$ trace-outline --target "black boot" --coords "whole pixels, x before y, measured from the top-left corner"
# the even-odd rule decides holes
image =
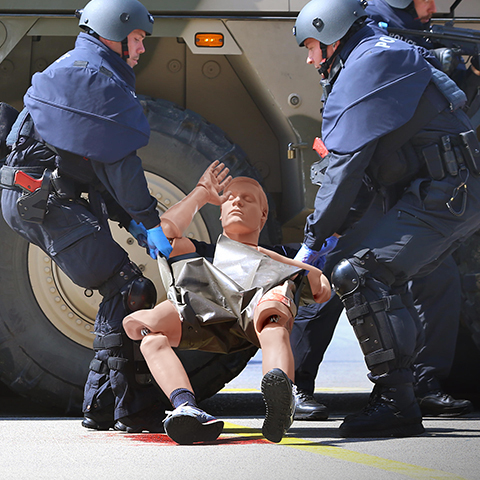
[[[313,395],[304,390],[297,388],[295,394],[295,411],[294,420],[308,420],[310,421],[327,420],[329,415],[328,408],[324,405],[316,401]]]
[[[164,405],[158,404],[153,406],[149,407],[129,416],[120,418],[114,425],[115,430],[130,433],[140,433],[144,431],[147,431],[151,433],[164,433],[164,428],[163,421],[166,417]]]
[[[417,398],[421,411],[423,416],[442,416],[455,417],[470,413],[473,411],[473,405],[469,400],[459,399],[455,399],[441,390],[429,392],[422,396]]]
[[[102,410],[98,411],[92,411],[84,414],[84,418],[82,421],[82,426],[89,429],[97,430],[101,431],[108,430],[114,426],[113,410]]]
[[[361,438],[370,437],[407,437],[421,434],[425,431],[422,422],[421,412],[415,397],[412,384],[403,384],[392,387],[383,387],[376,385],[365,408],[359,412],[346,417],[340,427],[340,436]]]

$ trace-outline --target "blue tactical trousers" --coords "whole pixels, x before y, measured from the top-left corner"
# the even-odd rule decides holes
[[[23,221],[18,214],[16,204],[19,193],[5,189],[2,193],[2,212],[6,221],[12,229],[47,253],[52,259],[75,284],[87,289],[97,289],[129,262],[128,255],[113,239],[99,197],[89,204],[82,201],[61,200],[51,196],[49,200],[48,211],[41,225]],[[98,371],[90,370],[86,383],[83,409],[85,413],[107,408],[113,410],[115,419],[130,415],[150,406],[157,400],[158,393],[154,387],[141,387],[136,384],[133,357],[133,343],[123,332],[122,321],[127,314],[120,291],[111,297],[102,299],[95,321],[95,332],[98,339],[113,334],[120,334],[109,348],[96,349],[94,358],[102,362],[103,368]],[[128,360],[124,362],[117,361],[113,368],[106,368],[110,357]]]
[[[453,259],[450,255],[434,272],[423,277],[414,277],[410,283],[416,307],[425,330],[425,344],[421,349],[414,364],[415,386],[419,395],[440,388],[440,382],[448,375],[453,359],[461,305],[459,272]],[[296,369],[295,376],[298,387],[312,393],[319,366],[332,336],[343,306],[337,295],[332,295],[331,301],[321,305],[315,304],[300,308],[296,318],[291,337]],[[364,239],[371,232],[375,238],[375,227],[384,216],[380,202],[376,202],[363,218],[341,238],[336,249],[327,258],[325,272],[328,277],[334,265],[343,258],[347,258],[362,246],[369,245]],[[433,208],[439,208],[440,212],[445,211],[445,198],[449,199],[453,190],[451,182],[440,189],[441,193]],[[411,194],[414,205],[421,205],[423,194]],[[475,196],[468,195],[469,211],[474,213]],[[428,250],[432,247],[423,240],[419,248]],[[384,245],[385,235],[378,238]],[[440,225],[442,229],[445,221],[440,219]],[[431,191],[429,197],[435,197],[435,192]],[[460,222],[464,222],[464,218],[453,219]],[[427,199],[430,206],[434,200]],[[429,180],[418,182],[429,184]],[[447,216],[455,217],[448,211]],[[384,229],[388,232],[389,226]],[[471,181],[476,184],[476,180]]]

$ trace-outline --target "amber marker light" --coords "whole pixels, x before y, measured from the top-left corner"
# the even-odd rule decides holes
[[[219,33],[197,33],[195,36],[195,45],[198,47],[223,47],[224,43],[224,38],[223,34]]]

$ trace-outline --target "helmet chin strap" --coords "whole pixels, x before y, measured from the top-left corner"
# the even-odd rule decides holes
[[[341,40],[337,47],[334,51],[332,55],[328,58],[327,50],[328,46],[320,42],[321,52],[322,50],[322,56],[325,60],[320,66],[318,71],[321,76],[326,78],[328,75],[328,71],[336,57],[340,51],[342,44],[343,40]]]
[[[121,57],[125,62],[129,58],[128,39],[128,37],[121,41]]]

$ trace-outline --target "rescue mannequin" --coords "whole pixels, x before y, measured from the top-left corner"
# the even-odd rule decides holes
[[[253,343],[261,347],[263,352],[263,367],[262,392],[268,409],[262,432],[270,440],[278,443],[292,423],[294,404],[292,392],[294,365],[289,338],[296,310],[293,300],[293,280],[302,269],[309,269],[308,278],[316,302],[326,301],[330,296],[330,285],[320,270],[258,246],[258,238],[268,216],[268,203],[261,186],[252,178],[238,177],[232,180],[223,164],[215,162],[206,170],[193,192],[162,215],[162,225],[167,238],[171,240],[173,249],[170,258],[197,253],[192,263],[187,262],[189,268],[197,263],[206,264],[209,271],[222,263],[232,270],[239,266],[248,268],[249,255],[268,263],[263,272],[272,277],[272,270],[278,269],[269,289],[252,283],[237,293],[253,296],[248,306],[242,309],[241,319],[219,320],[217,313],[207,309],[210,318],[197,329],[199,312],[188,315],[188,308],[182,308],[181,302],[190,302],[189,290],[179,292],[179,286],[168,292],[168,298],[151,310],[140,310],[127,316],[123,323],[127,335],[134,340],[141,340],[141,350],[156,381],[170,399],[175,410],[168,415],[165,424],[166,433],[178,443],[184,444],[215,440],[222,431],[223,423],[198,408],[188,376],[172,347],[196,349],[226,353],[243,348]],[[206,244],[182,236],[196,213],[206,203],[221,205],[221,220],[224,232],[216,246],[213,265],[203,258]],[[222,289],[222,271],[218,274],[219,283],[214,286]],[[231,301],[220,293],[219,304]],[[244,261],[239,262],[230,255],[243,255]],[[224,277],[226,284],[236,278],[234,273],[229,277]],[[265,280],[259,266],[260,283],[264,286]],[[189,306],[192,310],[197,304],[192,299]],[[201,338],[196,344],[196,331]],[[205,280],[202,272],[198,278]],[[192,283],[190,274],[185,276]],[[241,302],[245,307],[245,297]]]

